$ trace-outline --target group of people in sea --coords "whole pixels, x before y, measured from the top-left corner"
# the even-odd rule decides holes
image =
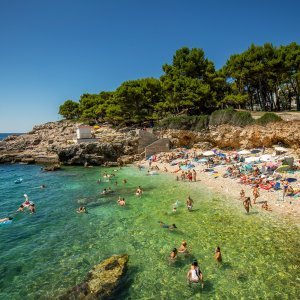
[[[24,194],[25,200],[19,207],[16,212],[24,212],[25,209],[28,210],[29,213],[32,214],[36,213],[36,207],[34,202],[30,201],[28,195],[26,194]],[[7,217],[3,218],[0,219],[0,224],[5,224],[12,221],[14,218],[13,216],[15,213]],[[40,188],[45,188],[44,184],[43,187]]]

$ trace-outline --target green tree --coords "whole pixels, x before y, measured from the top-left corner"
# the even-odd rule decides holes
[[[215,109],[217,103],[223,96],[223,89],[226,85],[225,77],[221,73],[217,73],[212,62],[205,58],[204,50],[195,48],[191,49],[184,47],[176,51],[173,60],[172,66],[167,64],[163,65],[163,70],[165,73],[161,78],[166,101],[166,105],[160,105],[160,109],[168,109],[165,111],[173,114],[177,114],[183,111],[187,112],[192,115],[209,112]]]
[[[64,118],[69,119],[75,119],[79,117],[79,105],[78,103],[73,101],[74,100],[66,100],[61,106],[60,104],[59,110],[59,114],[63,116]]]

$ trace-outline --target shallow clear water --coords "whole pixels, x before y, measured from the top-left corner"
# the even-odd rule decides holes
[[[69,167],[60,172],[51,173],[43,173],[38,166],[10,165],[0,165],[0,217],[5,217],[8,212],[14,212],[23,201],[23,194],[27,193],[32,201],[36,202],[37,212],[34,216],[26,213],[18,214],[11,225],[0,225],[0,299],[53,299],[70,287],[82,281],[92,266],[113,254],[128,253],[130,257],[127,284],[116,298],[123,299],[187,299],[191,298],[212,299],[297,299],[300,285],[299,256],[299,229],[285,221],[280,220],[269,213],[253,210],[252,214],[246,216],[242,205],[215,195],[197,183],[188,183],[176,182],[173,177],[167,175],[147,176],[145,171],[139,171],[134,168],[124,168],[116,172],[117,188],[113,183],[103,182],[99,185],[95,182],[100,176],[100,170],[112,172],[114,169],[86,168]],[[204,289],[197,287],[187,287],[185,276],[194,257],[198,259],[205,281]],[[170,265],[167,258],[173,247],[179,247],[182,240],[186,240],[193,256],[187,258],[181,257],[174,263]],[[219,265],[214,262],[214,249],[218,245],[222,248],[223,264]],[[195,200],[194,212],[186,211],[184,203],[188,194]],[[102,197],[98,194],[103,188],[110,186],[117,191],[112,197]],[[159,220],[169,224],[176,223],[178,230],[170,231],[159,227]],[[87,203],[89,213],[82,215],[76,214],[79,203]],[[146,191],[141,198],[134,197],[134,190],[140,184]],[[127,201],[127,207],[120,207],[115,203],[119,195],[124,196]],[[172,205],[176,200],[181,200],[177,213],[172,213]],[[14,184],[14,180],[20,177],[24,178],[22,184]],[[46,184],[46,189],[39,189],[40,184]],[[124,178],[128,180],[127,184],[121,183]]]

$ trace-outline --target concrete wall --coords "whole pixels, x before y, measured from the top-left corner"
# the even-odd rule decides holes
[[[161,152],[169,152],[170,150],[170,140],[167,138],[162,138],[145,147],[145,157],[148,158],[152,155],[155,154],[157,154]]]
[[[143,130],[137,130],[137,134],[139,135],[139,142],[138,149],[138,153],[142,153],[145,149],[145,147],[146,147],[154,142],[158,140],[158,139],[155,135],[150,132]]]

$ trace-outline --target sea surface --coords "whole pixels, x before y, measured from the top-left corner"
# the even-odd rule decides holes
[[[126,285],[113,299],[299,299],[300,278],[299,239],[299,230],[296,226],[269,213],[255,209],[247,216],[241,203],[217,195],[199,183],[176,182],[172,176],[163,174],[151,176],[146,175],[146,170],[140,171],[132,166],[118,170],[96,167],[91,168],[69,167],[57,172],[43,172],[38,165],[16,165],[0,165],[0,218],[10,215],[15,216],[12,224],[0,225],[0,299],[54,299],[84,279],[88,271],[95,265],[114,254],[129,253],[129,261]],[[203,291],[199,285],[187,286],[186,276],[192,260],[196,258],[204,275],[205,285]],[[179,247],[183,240],[186,240],[191,253],[188,257],[180,256],[175,263],[170,263],[168,257],[174,247]],[[37,210],[36,214],[16,213],[17,208],[24,200],[24,192],[36,203]],[[195,200],[194,209],[191,213],[186,210],[184,203],[188,194]],[[223,263],[219,264],[214,261],[214,250],[218,245],[222,249]],[[173,231],[159,227],[158,221],[177,225],[178,229]],[[99,192],[110,186],[115,191],[114,195],[102,197]],[[119,195],[126,198],[126,207],[119,207],[116,202]],[[138,185],[142,186],[144,193],[140,199],[133,194]],[[76,209],[83,204],[88,208],[88,214],[77,214]],[[115,178],[109,182],[103,176],[104,172],[115,173]],[[177,212],[172,212],[172,205],[179,200]],[[24,179],[20,185],[13,182],[18,178]],[[42,184],[47,186],[43,189],[39,188]],[[127,184],[121,182],[126,178]]]
[[[0,133],[0,141],[7,137],[7,136],[12,135],[20,135],[23,133]]]

